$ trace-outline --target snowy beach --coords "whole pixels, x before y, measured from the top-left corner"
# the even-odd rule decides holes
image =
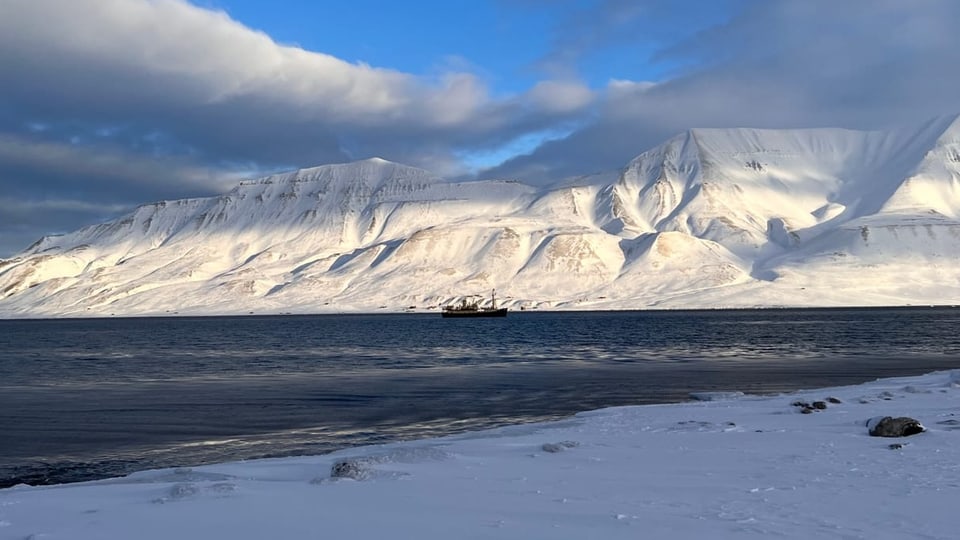
[[[861,385],[768,396],[707,395],[713,400],[675,404],[613,408],[580,414],[560,422],[518,426],[451,437],[350,449],[322,456],[265,460],[142,472],[124,478],[49,487],[18,486],[0,491],[0,539],[100,539],[455,538],[956,538],[955,508],[960,492],[960,370],[907,378],[885,379]],[[921,421],[928,431],[909,438],[869,437],[866,421],[879,416],[909,416]],[[803,415],[794,402],[826,402],[826,408]]]

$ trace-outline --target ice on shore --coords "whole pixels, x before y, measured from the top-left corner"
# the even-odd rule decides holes
[[[354,449],[323,456],[250,461],[193,468],[141,472],[121,479],[48,487],[20,486],[0,491],[0,539],[201,539],[328,538],[374,539],[567,538],[957,538],[955,511],[960,495],[960,370],[770,397],[745,396],[677,404],[612,408],[584,413],[560,422],[511,427],[451,437]],[[909,416],[922,422],[927,431],[901,440],[869,437],[867,420],[879,416]],[[351,463],[364,473],[335,478],[337,463]],[[803,415],[794,402],[825,401],[826,407]]]

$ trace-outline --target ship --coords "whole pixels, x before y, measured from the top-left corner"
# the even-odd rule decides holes
[[[498,309],[496,303],[495,289],[491,296],[491,307],[481,307],[479,301],[480,300],[464,298],[460,303],[451,305],[444,306],[441,313],[444,318],[496,317],[506,317],[508,309],[504,307]]]

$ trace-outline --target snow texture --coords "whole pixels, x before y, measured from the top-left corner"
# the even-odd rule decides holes
[[[160,202],[143,206],[120,219],[40,241],[12,259],[0,260],[0,316],[78,316],[426,310],[496,288],[503,305],[517,309],[725,308],[730,307],[955,304],[960,291],[960,122],[952,116],[890,131],[715,129],[694,129],[636,157],[620,173],[561,180],[543,189],[508,180],[450,183],[426,171],[378,159],[306,169],[245,182],[223,196]]]
[[[40,487],[18,486],[0,491],[0,539],[119,540],[313,538],[519,539],[646,538],[785,538],[956,539],[955,507],[960,491],[960,370],[770,397],[745,396],[719,401],[613,408],[584,413],[560,422],[518,426],[436,439],[352,449],[324,456],[264,460],[137,473],[124,478],[68,485]],[[879,439],[868,435],[868,418],[907,416],[921,420],[928,430],[905,439]],[[331,479],[336,463],[354,463],[364,474]],[[799,414],[794,402],[827,402],[816,414]]]

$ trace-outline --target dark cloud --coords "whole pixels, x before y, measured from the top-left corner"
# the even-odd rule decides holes
[[[99,142],[60,142],[29,135],[0,135],[0,185],[4,186],[0,200],[0,255],[13,253],[23,249],[43,235],[67,232],[83,225],[107,220],[140,204],[157,200],[207,195],[227,190],[247,173],[236,164],[234,168],[205,166],[180,156],[162,156],[131,152],[128,146]]]
[[[58,199],[50,198],[34,200],[17,197],[0,197],[0,253],[13,253],[21,251],[39,239],[38,230],[48,234],[59,234],[75,230],[79,224],[86,224],[104,221],[120,213],[132,209],[134,205],[98,205],[91,203],[84,203],[74,199]]]

